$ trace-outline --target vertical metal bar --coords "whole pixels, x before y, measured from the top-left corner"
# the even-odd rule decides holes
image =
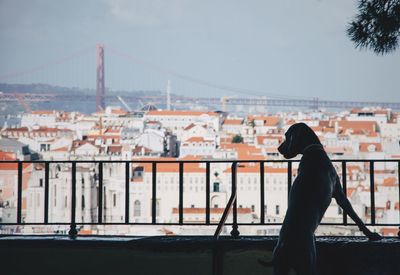
[[[207,162],[206,165],[206,225],[209,225],[210,223],[210,162]]]
[[[261,224],[265,224],[265,207],[264,209],[265,201],[265,196],[264,192],[265,188],[264,175],[265,170],[264,167],[264,162],[260,162],[260,201],[260,216],[261,214],[260,222]]]
[[[156,190],[157,172],[157,164],[158,163],[154,162],[152,164],[152,224],[156,224],[156,214],[157,216],[156,209],[156,195],[157,197]]]
[[[374,174],[374,161],[370,161],[370,191],[371,209],[371,224],[374,225],[375,225],[375,193]]]
[[[98,173],[99,177],[98,178],[98,224],[102,224],[103,220],[103,162],[99,162]]]
[[[130,190],[130,162],[126,161],[128,162],[125,162],[125,223],[128,224],[129,222],[129,212]]]
[[[76,162],[72,162],[72,167],[71,174],[72,172],[71,178],[72,176],[71,183],[71,220],[69,233],[68,233],[71,238],[75,238],[77,234],[76,225]]]
[[[347,197],[347,165],[346,161],[342,161],[342,179],[343,191],[345,195],[346,199]],[[343,210],[342,214],[343,216],[343,224],[346,225],[348,224],[347,219],[347,213]]]
[[[398,189],[398,194],[399,210],[398,208],[399,214],[399,219],[398,224],[399,222],[399,228],[398,235],[400,238],[400,160],[398,163],[398,186],[399,184]]]
[[[236,194],[234,199],[233,208],[233,221],[231,235],[232,236],[235,238],[239,237],[239,234],[237,220],[237,162],[234,162],[232,165],[232,194]]]
[[[48,222],[49,203],[49,163],[47,162],[45,162],[45,171],[44,190],[44,223],[47,224]]]
[[[17,224],[21,224],[22,222],[22,191],[23,173],[23,169],[22,162],[18,162],[18,170],[17,195]]]
[[[183,224],[183,210],[184,212],[183,203],[183,186],[184,174],[183,176],[184,168],[184,164],[185,163],[181,162],[179,164],[179,224]]]
[[[290,191],[292,183],[292,161],[288,161],[288,188],[287,187],[288,191],[287,189],[288,193],[288,201],[289,199]]]

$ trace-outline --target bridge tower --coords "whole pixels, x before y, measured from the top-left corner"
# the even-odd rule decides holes
[[[100,111],[105,109],[105,90],[104,69],[104,45],[102,44],[97,44],[96,47],[96,111]]]

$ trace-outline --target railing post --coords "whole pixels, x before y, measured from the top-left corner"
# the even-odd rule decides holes
[[[128,224],[129,222],[129,211],[130,189],[130,162],[126,161],[128,162],[125,162],[125,223]]]
[[[48,219],[49,201],[49,163],[47,162],[45,162],[45,171],[44,190],[44,223],[46,224],[48,223]]]
[[[206,225],[209,225],[210,223],[210,162],[206,162]]]
[[[72,186],[71,191],[71,220],[70,229],[68,233],[70,238],[76,238],[77,232],[78,234],[76,227],[76,162],[72,162],[72,172],[71,170],[72,175],[71,186]]]
[[[265,224],[265,211],[264,207],[265,203],[265,196],[264,192],[265,188],[264,175],[265,170],[264,167],[264,163],[262,160],[260,163],[260,197],[260,216],[261,214],[260,220],[260,224]]]
[[[398,194],[399,210],[398,208],[399,212],[399,226],[398,237],[400,237],[400,161],[398,161],[398,186],[399,184],[398,189]]]
[[[239,237],[240,233],[238,230],[237,217],[237,197],[236,195],[233,204],[233,217],[232,230],[230,233],[232,237],[237,238]],[[232,165],[232,193],[237,193],[237,162],[234,162]]]
[[[182,225],[183,223],[183,210],[184,212],[183,203],[183,185],[184,177],[183,173],[184,169],[184,164],[183,162],[179,162],[179,224]]]
[[[154,162],[152,164],[152,224],[156,224],[156,214],[157,216],[156,209],[156,191],[157,173],[157,164],[158,163]]]
[[[99,191],[98,194],[98,224],[102,224],[103,222],[103,162],[99,162],[98,173],[99,173],[98,184]]]
[[[23,164],[20,160],[18,163],[18,174],[17,197],[17,224],[21,224],[22,222],[22,192],[23,174]]]
[[[375,193],[374,174],[374,161],[370,161],[370,191],[371,209],[371,225],[375,225],[375,204]]]
[[[342,179],[343,191],[345,195],[346,199],[347,197],[347,168],[346,161],[342,161]],[[347,214],[343,209],[343,214],[342,212],[343,218],[343,224],[346,225],[347,225]]]

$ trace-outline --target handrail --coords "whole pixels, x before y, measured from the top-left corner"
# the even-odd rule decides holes
[[[214,239],[218,240],[221,233],[222,229],[225,224],[228,215],[230,211],[230,209],[236,201],[237,195],[237,184],[236,180],[237,170],[237,162],[233,162],[231,166],[231,172],[232,182],[231,195],[229,200],[225,208],[222,216],[216,230],[214,234]],[[238,237],[239,235],[238,227],[237,222],[237,211],[236,204],[233,208],[233,222],[232,226],[233,228],[231,234],[234,237]]]
[[[16,183],[16,196],[15,201],[16,213],[15,222],[0,222],[0,226],[7,225],[13,226],[26,225],[70,225],[69,233],[72,237],[78,233],[75,227],[86,225],[190,225],[196,226],[201,225],[211,226],[218,225],[213,238],[218,239],[225,225],[232,225],[231,237],[239,237],[238,225],[282,225],[278,222],[266,222],[264,205],[265,201],[265,163],[287,163],[288,184],[287,189],[289,195],[292,179],[292,164],[301,160],[222,160],[217,160],[125,160],[121,161],[109,160],[38,160],[34,161],[0,160],[0,164],[5,163],[14,163],[17,176]],[[237,176],[239,163],[258,163],[260,167],[260,221],[256,223],[252,222],[237,222]],[[179,164],[179,205],[178,210],[179,220],[175,222],[160,222],[157,218],[157,165],[163,163],[174,163]],[[184,217],[183,195],[184,179],[184,165],[190,163],[205,163],[205,185],[205,223],[185,222]],[[139,221],[132,221],[129,216],[130,197],[129,193],[130,177],[130,165],[137,163],[148,163],[152,165],[150,195],[152,199],[151,206],[151,222]],[[70,221],[56,222],[51,220],[49,216],[50,204],[49,184],[51,186],[49,169],[50,164],[65,163],[71,164],[71,176]],[[119,163],[125,165],[125,219],[117,222],[105,221],[104,211],[105,190],[103,180],[103,166],[108,163]],[[97,221],[81,221],[76,219],[76,195],[77,183],[76,175],[78,163],[91,163],[98,167],[96,181],[98,185],[98,192]],[[23,172],[26,164],[36,164],[44,164],[44,183],[43,190],[44,198],[43,221],[26,222],[22,214]],[[230,197],[218,224],[211,222],[210,187],[210,166],[214,163],[224,163],[231,164],[231,170],[232,184]],[[361,162],[370,164],[366,168],[366,175],[369,174],[370,192],[370,221],[365,223],[368,226],[395,226],[400,228],[400,222],[382,223],[376,219],[375,190],[376,185],[375,178],[375,163],[392,163],[397,169],[398,178],[400,178],[400,159],[332,159],[333,163],[341,164],[342,172],[342,183],[345,194],[347,189],[347,164],[351,162]],[[343,212],[343,222],[324,222],[320,225],[350,225],[347,213]],[[227,222],[227,217],[233,207],[233,222]],[[398,188],[398,201],[400,201],[400,188]]]

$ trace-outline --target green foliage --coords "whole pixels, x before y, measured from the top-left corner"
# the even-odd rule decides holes
[[[358,5],[358,10],[359,12],[350,24],[347,30],[347,33],[350,38],[355,44],[356,48],[363,49],[363,48],[372,50],[377,54],[385,54],[393,51],[399,46],[400,26],[400,0],[359,0]]]
[[[243,143],[243,137],[240,135],[235,135],[232,139],[232,143]]]

